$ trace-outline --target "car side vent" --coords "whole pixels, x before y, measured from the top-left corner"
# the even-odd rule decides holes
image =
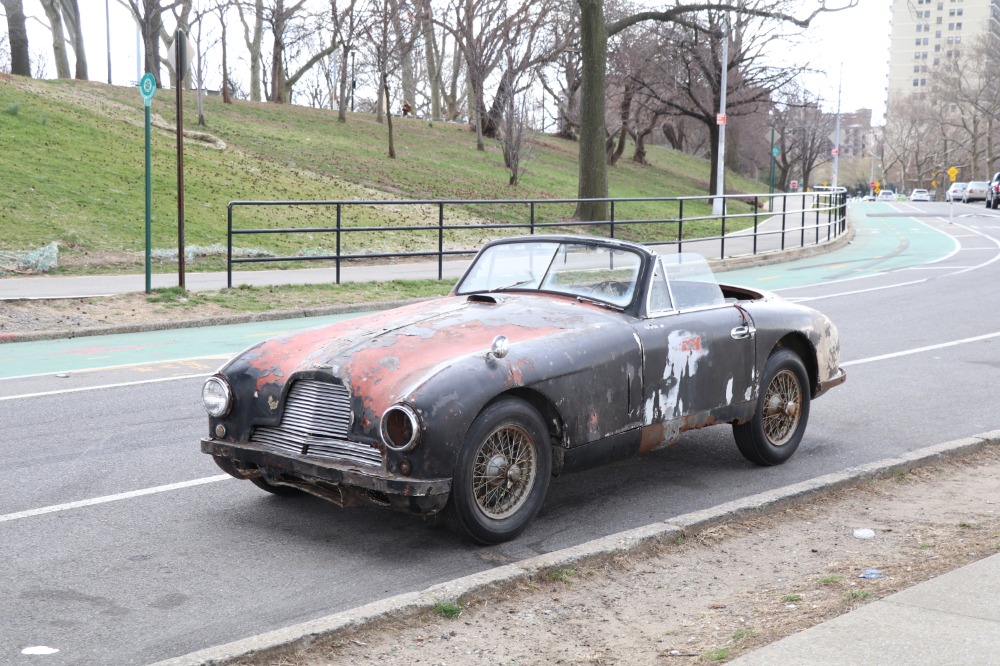
[[[494,305],[499,302],[498,298],[490,294],[473,294],[468,297],[468,302],[481,303],[489,304]]]

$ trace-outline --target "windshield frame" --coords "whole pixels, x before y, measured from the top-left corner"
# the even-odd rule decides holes
[[[483,247],[453,290],[454,295],[511,292],[549,294],[569,297],[624,311],[645,298],[647,266],[652,255],[647,249],[631,243],[577,236],[551,236],[537,235],[493,242]],[[520,267],[507,265],[508,273],[498,270],[498,259],[523,259],[531,268],[519,271]]]

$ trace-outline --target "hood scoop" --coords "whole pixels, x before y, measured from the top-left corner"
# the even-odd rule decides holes
[[[481,303],[491,305],[495,305],[500,302],[500,298],[492,294],[484,293],[477,294],[468,295],[467,302],[472,303]]]

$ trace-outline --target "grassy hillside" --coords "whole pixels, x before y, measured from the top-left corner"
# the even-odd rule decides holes
[[[567,198],[576,196],[576,143],[540,136],[533,137],[532,155],[520,185],[510,188],[499,147],[493,142],[485,152],[476,152],[474,136],[464,124],[434,123],[411,118],[394,118],[397,160],[387,158],[387,128],[365,114],[351,114],[343,125],[332,111],[244,102],[225,106],[217,96],[204,99],[207,127],[198,128],[195,95],[185,92],[185,129],[204,132],[226,143],[221,151],[193,138],[185,141],[185,234],[187,245],[206,246],[226,242],[226,207],[229,200],[441,198],[486,199]],[[0,149],[3,187],[0,191],[0,250],[25,250],[58,241],[63,264],[109,266],[140,261],[144,243],[144,168],[143,109],[138,90],[89,82],[35,81],[0,75]],[[708,174],[708,162],[656,147],[650,151],[651,167],[637,166],[626,158],[609,172],[612,197],[704,195]],[[153,248],[176,248],[176,138],[168,129],[154,129],[152,145],[153,175]],[[269,208],[240,213],[238,227],[294,226],[333,226],[332,209]],[[380,207],[354,211],[345,225],[436,224],[436,213]],[[333,248],[333,238],[320,235],[257,236],[241,243],[284,254]],[[352,236],[349,248],[407,247],[412,234]],[[153,118],[165,128],[175,125],[174,92],[160,90],[152,101]],[[510,219],[524,210],[478,208],[455,214],[448,222],[493,218]],[[657,211],[644,203],[618,209],[618,217],[674,216],[677,210]],[[483,234],[465,238],[450,233],[449,244],[475,248]],[[728,186],[732,191],[754,191],[760,186],[731,176]],[[570,206],[545,208],[545,219],[568,219]],[[219,268],[217,259],[195,263],[194,268]]]

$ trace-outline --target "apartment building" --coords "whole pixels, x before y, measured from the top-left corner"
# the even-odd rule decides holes
[[[893,0],[889,59],[888,96],[889,101],[914,95],[922,97],[930,93],[934,68],[947,65],[948,59],[959,57],[963,51],[989,32],[1000,35],[1000,0]]]

